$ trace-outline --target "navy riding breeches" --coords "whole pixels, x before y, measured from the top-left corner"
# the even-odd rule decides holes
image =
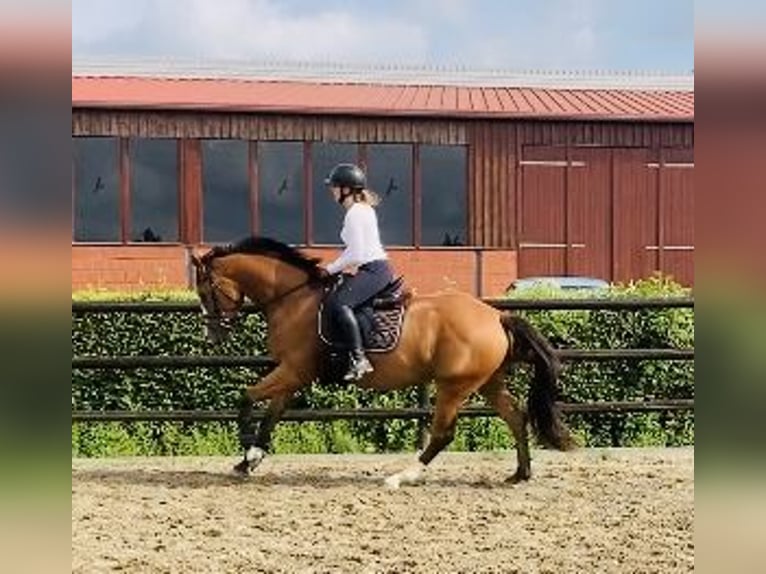
[[[324,303],[326,309],[330,310],[333,317],[338,317],[337,313],[344,305],[353,309],[370,299],[390,283],[393,279],[393,273],[387,260],[376,260],[360,266],[356,275],[346,275],[342,284],[329,295]]]

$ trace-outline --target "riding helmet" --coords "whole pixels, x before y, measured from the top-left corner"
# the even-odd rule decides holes
[[[342,163],[335,166],[325,180],[325,184],[332,187],[336,186],[341,188],[360,189],[366,188],[366,177],[364,171],[356,165],[348,163]]]

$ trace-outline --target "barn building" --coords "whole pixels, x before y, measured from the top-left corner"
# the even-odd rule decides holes
[[[300,246],[326,259],[337,254],[342,213],[321,183],[333,164],[342,161],[360,162],[383,201],[379,209],[383,237],[398,271],[421,292],[452,286],[483,296],[499,295],[517,277],[549,275],[585,276],[623,282],[663,272],[690,286],[693,282],[694,216],[694,93],[692,76],[473,73],[468,70],[445,70],[265,65],[255,69],[204,73],[192,70],[132,71],[72,70],[73,189],[72,242],[72,288],[143,289],[188,287],[191,279],[190,252],[257,233]]]

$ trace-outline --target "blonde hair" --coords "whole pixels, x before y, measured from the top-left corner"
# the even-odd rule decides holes
[[[371,190],[365,188],[365,189],[360,190],[360,194],[364,202],[373,207],[375,207],[380,204],[381,200],[380,196],[375,192]]]
[[[350,195],[355,203],[364,203],[373,207],[375,207],[380,204],[381,200],[380,196],[375,192],[366,188],[361,189],[353,189]]]

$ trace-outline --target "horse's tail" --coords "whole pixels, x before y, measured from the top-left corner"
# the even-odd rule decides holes
[[[530,388],[527,402],[530,421],[536,436],[543,445],[565,451],[574,448],[576,444],[561,417],[560,410],[556,404],[558,389],[557,383],[561,368],[560,363],[553,348],[543,335],[524,319],[504,312],[501,316],[501,322],[507,333],[512,336],[512,346],[508,353],[511,360],[519,360],[534,364],[534,377]]]

